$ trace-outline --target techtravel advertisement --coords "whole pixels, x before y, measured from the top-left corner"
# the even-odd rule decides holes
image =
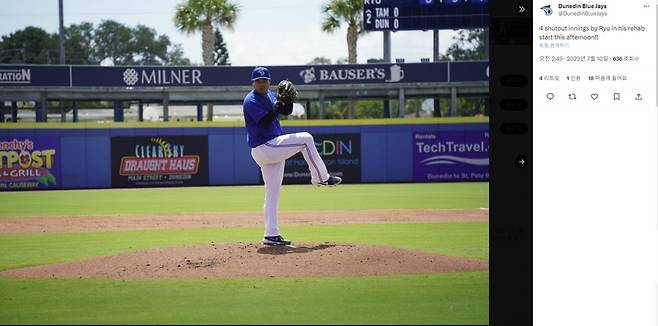
[[[413,148],[414,180],[429,182],[452,181],[489,181],[489,134],[488,130],[466,130],[413,133]]]

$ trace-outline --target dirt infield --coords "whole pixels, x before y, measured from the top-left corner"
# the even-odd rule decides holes
[[[290,246],[265,246],[259,243],[233,243],[219,244],[211,243],[175,247],[159,248],[95,258],[79,261],[24,268],[0,272],[0,277],[49,278],[96,278],[119,279],[188,279],[211,278],[336,276],[393,275],[488,270],[488,261],[484,260],[456,257],[391,247],[356,244],[324,243],[301,243]]]
[[[0,218],[0,234],[21,233],[66,232],[88,232],[151,229],[186,228],[219,227],[263,226],[262,212],[223,212],[201,214],[108,216],[47,217]],[[489,209],[399,209],[393,210],[322,211],[297,211],[281,212],[279,216],[279,223],[286,226],[299,225],[350,224],[392,223],[462,222],[487,222],[489,218]]]

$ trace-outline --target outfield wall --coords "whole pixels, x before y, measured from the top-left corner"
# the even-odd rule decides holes
[[[258,167],[251,157],[246,141],[246,133],[242,122],[183,122],[143,123],[66,123],[4,124],[0,130],[0,190],[100,188],[124,187],[260,184],[261,180]],[[425,182],[488,181],[488,118],[435,118],[431,119],[379,119],[334,121],[282,121],[284,133],[307,131],[314,135],[318,149],[322,154],[330,171],[345,175],[345,183],[372,182]],[[308,170],[300,155],[287,161],[285,183],[308,183]]]

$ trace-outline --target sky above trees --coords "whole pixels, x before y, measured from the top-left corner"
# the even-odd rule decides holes
[[[277,2],[269,0],[235,0],[241,4],[241,13],[236,22],[234,31],[222,31],[229,52],[232,65],[237,66],[306,64],[316,57],[325,57],[334,62],[347,57],[346,26],[331,34],[322,31],[321,26],[323,0],[292,0]],[[64,22],[66,26],[88,22],[98,25],[103,20],[111,19],[133,28],[140,24],[153,29],[160,35],[166,35],[172,42],[182,44],[183,55],[195,63],[201,63],[201,32],[190,35],[177,31],[173,23],[174,7],[183,0],[120,0],[106,1],[64,0]],[[29,26],[39,27],[50,33],[58,33],[58,16],[57,1],[23,0],[6,2],[0,15],[0,36],[9,34]],[[419,62],[422,57],[432,58],[432,31],[404,31],[392,34],[392,58],[405,58],[406,62]],[[359,37],[357,63],[366,63],[368,58],[382,58],[382,32],[371,32]],[[453,42],[454,30],[440,31],[440,50],[443,54]]]

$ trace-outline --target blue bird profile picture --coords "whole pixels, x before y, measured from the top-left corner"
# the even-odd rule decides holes
[[[552,15],[553,11],[550,6],[551,5],[547,5],[540,8],[545,11],[543,12],[545,13],[547,17],[548,16]]]

